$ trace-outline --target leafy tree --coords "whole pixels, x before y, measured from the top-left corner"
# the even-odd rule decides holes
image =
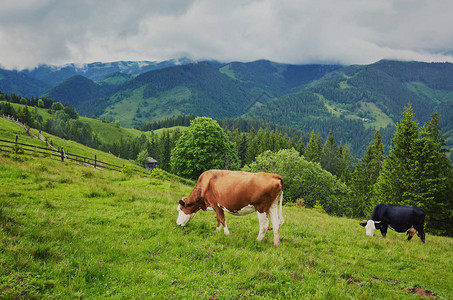
[[[239,168],[239,161],[237,151],[233,143],[229,140],[227,135],[215,120],[205,117],[198,117],[192,120],[188,129],[184,131],[171,152],[171,157],[170,162],[172,171],[181,176],[195,179],[203,172],[210,169],[235,169]]]
[[[143,150],[137,155],[136,162],[141,165],[143,166],[144,165],[146,161],[149,156],[148,150],[146,149]]]
[[[59,111],[64,109],[63,103],[62,105],[60,102],[54,102],[51,107],[50,112],[54,112]]]
[[[345,214],[350,215],[352,210],[350,205],[351,199],[351,193],[349,188],[342,182],[330,173],[322,169],[319,163],[310,162],[306,160],[294,149],[284,149],[277,152],[266,151],[258,156],[255,161],[243,168],[244,171],[255,172],[268,172],[280,174],[284,179],[284,197],[290,201],[294,202],[298,199],[302,199],[307,207],[314,207],[318,202],[329,214],[341,215]]]

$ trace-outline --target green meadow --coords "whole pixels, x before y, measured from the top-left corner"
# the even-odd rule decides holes
[[[231,236],[215,231],[215,216],[208,212],[200,212],[186,228],[176,226],[176,203],[180,197],[189,193],[192,187],[163,172],[148,177],[95,169],[70,163],[63,163],[47,158],[25,157],[23,162],[0,156],[1,191],[0,202],[1,248],[0,253],[0,295],[4,298],[96,298],[103,297],[126,298],[197,298],[214,299],[237,298],[245,299],[262,298],[350,298],[354,299],[375,298],[419,298],[410,292],[415,288],[420,288],[446,299],[453,295],[452,239],[428,235],[426,245],[416,237],[408,243],[404,235],[390,232],[387,238],[366,236],[356,220],[332,217],[318,211],[292,206],[284,206],[285,223],[282,228],[280,248],[274,248],[270,231],[261,243],[257,243],[258,222],[255,214],[243,217],[227,216]]]
[[[226,215],[231,235],[227,236],[215,230],[216,220],[214,213],[200,211],[185,229],[176,225],[178,199],[191,193],[194,183],[159,170],[149,176],[96,169],[87,166],[28,155],[11,156],[0,151],[0,299],[72,299],[76,298],[171,299],[420,299],[418,292],[440,299],[451,299],[453,294],[453,239],[428,234],[424,245],[417,236],[408,242],[405,235],[390,231],[385,239],[379,235],[368,237],[358,220],[328,216],[321,211],[285,204],[283,210],[285,221],[281,230],[280,247],[274,249],[272,232],[268,232],[264,240],[258,244],[256,240],[259,226],[256,214],[240,217]],[[0,137],[6,135],[5,123],[1,123]]]

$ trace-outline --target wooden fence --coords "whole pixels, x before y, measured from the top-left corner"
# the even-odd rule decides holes
[[[125,166],[124,164],[121,166],[98,160],[96,155],[92,158],[87,157],[77,154],[65,152],[64,147],[59,148],[58,150],[54,148],[52,149],[37,146],[18,142],[18,135],[15,136],[15,141],[12,141],[0,139],[0,151],[12,153],[16,153],[20,150],[24,151],[24,153],[29,155],[38,156],[39,154],[64,162],[65,160],[74,162],[80,164],[88,165],[100,169],[108,169],[118,171],[122,171]],[[137,169],[132,168],[133,171],[148,175],[152,173],[149,170],[148,172]]]

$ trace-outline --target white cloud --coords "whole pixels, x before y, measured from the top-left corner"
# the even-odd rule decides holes
[[[113,0],[83,1],[65,0],[26,0],[18,1],[5,0],[0,11],[0,65],[7,68],[18,68],[31,67],[41,63],[60,64],[71,62],[111,61],[120,60],[161,60],[183,56],[188,56],[195,59],[207,59],[249,61],[257,59],[265,59],[290,63],[331,63],[360,64],[371,63],[384,58],[429,61],[453,61],[453,57],[441,54],[453,52],[453,21],[449,14],[453,8],[453,2],[446,0],[351,0],[347,1],[331,0],[280,0],[244,1],[202,0],[186,1],[182,0],[152,1],[141,0],[127,1]]]

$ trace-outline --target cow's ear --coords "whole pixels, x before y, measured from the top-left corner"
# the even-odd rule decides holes
[[[367,222],[361,222],[360,225],[364,227],[366,226]]]
[[[186,207],[186,204],[183,200],[182,198],[180,201],[179,199],[179,203],[182,207]]]

